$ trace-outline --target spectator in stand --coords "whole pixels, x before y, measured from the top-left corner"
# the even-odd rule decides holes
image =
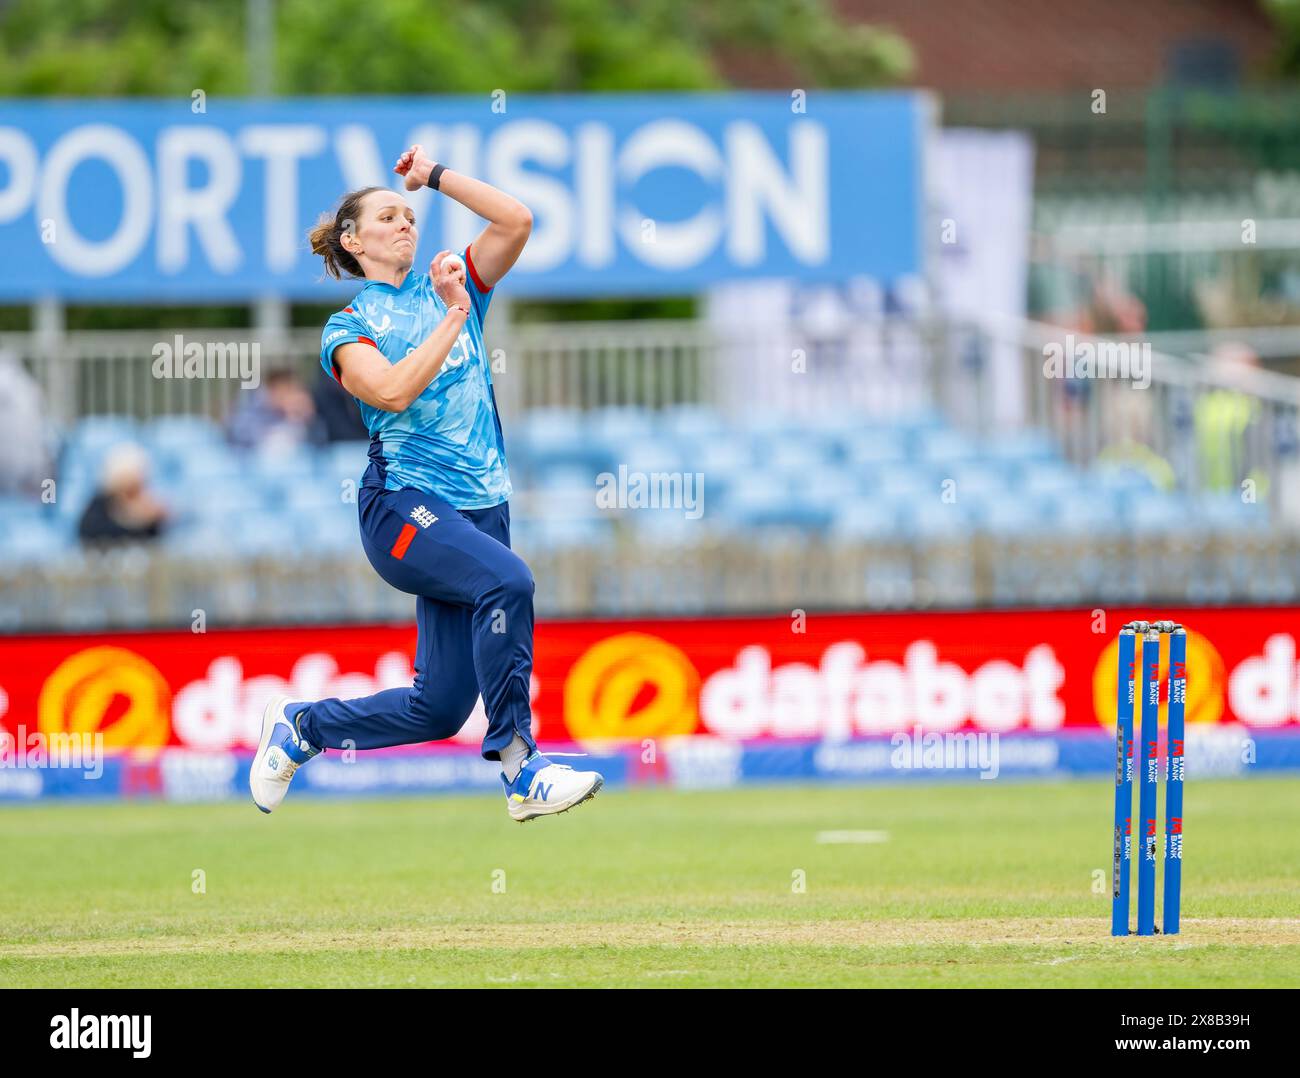
[[[1100,270],[1081,268],[1075,282],[1083,298],[1076,308],[1058,316],[1056,322],[1064,331],[1085,337],[1109,337],[1138,346],[1147,327],[1146,307],[1120,280]],[[1120,384],[1105,379],[1068,377],[1061,381],[1057,417],[1069,460],[1083,466],[1090,460],[1095,438],[1094,415],[1111,424],[1118,418],[1121,427],[1146,429],[1150,424],[1135,413],[1149,409],[1149,397],[1142,395],[1120,406],[1125,415],[1116,418],[1113,403]],[[1130,440],[1130,430],[1118,432],[1105,431],[1102,436],[1109,442]],[[1132,395],[1126,385],[1121,392]]]
[[[242,395],[228,421],[228,435],[231,442],[238,447],[261,450],[290,449],[303,445],[320,444],[326,442],[326,429],[313,400],[296,373],[289,369],[281,368],[268,371],[262,386]]]
[[[156,539],[160,536],[168,517],[167,510],[148,489],[149,460],[142,448],[129,443],[113,447],[106,460],[100,487],[83,512],[78,529],[82,542],[88,544],[108,544]]]
[[[1224,342],[1214,349],[1208,368],[1218,384],[1200,395],[1195,404],[1193,412],[1201,485],[1205,490],[1241,492],[1241,484],[1249,480],[1254,486],[1254,497],[1262,499],[1268,494],[1270,476],[1252,459],[1250,433],[1255,425],[1268,420],[1258,397],[1246,391],[1250,384],[1251,375],[1260,368],[1260,356],[1248,345],[1241,342]]]

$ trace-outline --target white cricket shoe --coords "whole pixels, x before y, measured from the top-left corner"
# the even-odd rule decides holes
[[[595,771],[576,771],[567,765],[557,764],[535,751],[524,763],[514,783],[507,780],[503,771],[501,778],[505,789],[508,811],[513,820],[523,822],[540,816],[561,813],[593,797],[603,785],[603,777]]]
[[[254,802],[262,812],[269,813],[280,804],[298,767],[321,751],[301,736],[294,716],[287,715],[286,708],[293,700],[283,696],[271,700],[264,710],[259,745],[250,769],[250,788]]]

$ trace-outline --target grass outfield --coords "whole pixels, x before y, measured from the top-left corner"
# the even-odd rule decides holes
[[[1179,937],[1113,940],[1108,936],[1111,788],[1104,782],[1046,784],[974,783],[947,786],[747,788],[722,792],[608,791],[568,814],[519,826],[495,796],[356,802],[289,800],[269,818],[249,804],[173,805],[144,803],[0,808],[0,986],[480,986],[513,985],[658,986],[1228,986],[1300,984],[1300,779],[1189,782],[1182,933]],[[819,844],[819,831],[882,831],[863,844]],[[193,893],[194,870],[205,873],[206,893]],[[806,892],[793,890],[796,869],[806,874]]]

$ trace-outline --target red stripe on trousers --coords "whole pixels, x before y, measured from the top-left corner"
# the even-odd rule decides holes
[[[416,533],[416,527],[412,524],[407,523],[403,527],[391,550],[392,556],[399,560],[403,559]]]

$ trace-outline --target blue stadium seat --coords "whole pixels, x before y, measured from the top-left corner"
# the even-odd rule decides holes
[[[757,440],[760,445],[767,441],[792,440],[807,436],[816,429],[812,424],[795,416],[771,409],[759,409],[744,412],[732,424],[734,430],[752,440]]]
[[[72,430],[67,440],[68,447],[81,455],[99,457],[113,446],[123,442],[141,442],[140,426],[133,418],[111,415],[93,415],[82,418]]]
[[[582,418],[587,438],[616,451],[629,440],[654,437],[654,423],[649,412],[644,408],[611,406],[592,410]]]
[[[1021,473],[1019,486],[1028,497],[1060,498],[1085,489],[1093,484],[1089,477],[1063,464],[1055,464],[1043,462],[1026,464]]]
[[[616,516],[623,511],[624,506],[618,504],[620,492],[616,480],[612,480],[609,486],[598,488],[593,479],[584,484],[568,485],[557,485],[534,489],[527,503],[532,515],[539,519],[607,517]],[[596,502],[599,494],[602,498],[601,503]]]
[[[1060,460],[1060,448],[1055,439],[1044,430],[1026,429],[990,439],[981,449],[986,459],[1012,463],[1050,462]]]
[[[648,545],[661,546],[691,545],[702,539],[710,524],[707,510],[702,517],[688,516],[684,509],[666,509],[656,511],[652,510],[637,514],[635,522],[637,540]]]
[[[1064,535],[1107,535],[1119,533],[1125,529],[1124,502],[1111,492],[1081,486],[1074,491],[1061,492],[1054,500],[1054,514],[1059,528]]]
[[[60,479],[55,486],[55,513],[61,520],[77,522],[96,491],[95,483],[85,480],[68,480]]]
[[[920,460],[937,463],[949,463],[977,459],[978,453],[976,448],[969,438],[959,432],[948,429],[922,430],[914,442],[916,455]]]
[[[247,474],[247,458],[241,451],[225,446],[194,454],[186,454],[181,460],[181,480],[200,489],[211,481],[240,479]]]
[[[116,416],[92,416],[84,419],[75,426],[64,443],[58,458],[58,477],[60,481],[70,482],[78,486],[92,486],[97,485],[110,450],[120,445],[128,444],[146,448],[141,442],[139,426],[133,419]],[[160,464],[151,456],[151,464],[156,472]]]
[[[559,516],[533,519],[525,528],[531,550],[559,550],[575,548],[597,548],[612,545],[614,538],[611,522],[601,518]]]
[[[27,520],[38,518],[43,519],[51,513],[50,506],[36,498],[23,495],[11,494],[0,494],[0,521],[20,519]]]
[[[160,416],[144,426],[142,433],[146,447],[159,451],[184,450],[221,447],[226,445],[224,433],[218,424],[207,416],[189,415]]]
[[[1135,495],[1144,495],[1156,492],[1156,487],[1149,475],[1137,469],[1121,466],[1099,466],[1091,470],[1089,475],[1102,489],[1128,499]]]
[[[538,408],[527,412],[513,425],[516,436],[530,443],[534,449],[545,449],[552,446],[566,447],[583,439],[584,417],[578,410],[569,408]]]
[[[67,529],[67,517],[57,512],[57,502],[51,506],[36,499],[9,495],[0,495],[0,546],[27,542],[27,537],[32,536],[39,540],[54,532],[64,536]]]
[[[854,472],[831,465],[820,467],[799,478],[794,490],[795,495],[813,505],[825,506],[838,514],[839,508],[847,503],[860,500],[866,496],[862,477]]]
[[[728,428],[722,416],[713,409],[697,405],[677,405],[665,409],[656,417],[659,430],[665,435],[679,441],[696,442],[723,437]]]
[[[1034,536],[1053,531],[1057,528],[1053,506],[1049,503],[1034,501],[1024,497],[1009,496],[986,502],[977,508],[976,515],[981,530],[993,535],[1001,537]]]
[[[30,520],[20,524],[0,524],[0,564],[10,567],[50,562],[76,546],[75,533],[60,525],[55,519],[42,519],[38,521]]]
[[[355,506],[345,505],[337,507],[313,517],[310,533],[313,544],[323,551],[338,553],[354,550],[361,553],[360,526]]]
[[[369,453],[371,442],[363,440],[331,443],[320,451],[323,457],[321,472],[338,482],[347,479],[353,479],[358,485],[369,464]]]
[[[317,454],[310,447],[298,446],[291,449],[267,448],[250,454],[247,460],[249,472],[265,480],[287,484],[303,481],[314,476],[317,470]]]
[[[57,479],[59,486],[67,485],[96,487],[100,479],[103,466],[103,455],[98,453],[88,454],[67,446],[60,456],[57,467]]]
[[[974,452],[968,452],[968,439],[950,426],[946,418],[937,412],[923,411],[890,415],[880,422],[892,430],[902,441],[907,457],[916,460],[923,459],[923,449],[932,444],[938,446],[955,440],[960,443],[963,456],[971,456]],[[951,454],[940,453],[936,459],[943,461],[951,459]]]
[[[838,456],[826,442],[814,434],[807,434],[800,437],[777,439],[762,447],[765,466],[775,475],[800,479],[816,471],[835,464]]]
[[[291,514],[276,511],[259,510],[231,516],[226,541],[241,553],[251,555],[275,555],[298,556],[303,549],[310,549],[310,528]]]
[[[724,514],[720,523],[725,529],[747,531],[752,529],[783,528],[824,531],[830,524],[835,514],[830,508],[791,497],[790,492],[779,488],[764,477],[756,476],[737,483],[727,493],[722,506]]]
[[[530,485],[536,485],[548,471],[556,467],[577,466],[590,469],[592,474],[610,469],[613,457],[607,446],[595,443],[584,425],[581,413],[570,409],[541,409],[527,414],[516,425],[518,429],[507,436],[507,455],[512,467],[519,465]]]
[[[842,450],[846,461],[853,465],[871,465],[901,463],[907,459],[906,442],[901,430],[876,428],[859,431],[844,438],[842,442]]]
[[[290,486],[278,503],[287,511],[307,517],[314,524],[319,518],[347,505],[355,511],[355,503],[345,503],[342,499],[342,489],[328,479],[308,479]]]
[[[942,491],[944,479],[952,479],[955,485],[954,490],[958,502],[969,507],[983,503],[1015,500],[1021,493],[1014,472],[1004,467],[964,463],[959,463],[949,467],[939,466],[940,473],[946,471],[948,475],[937,475],[937,485]]]
[[[1202,494],[1195,502],[1195,519],[1212,531],[1223,532],[1246,531],[1267,527],[1269,520],[1268,505],[1264,502],[1244,502],[1238,494],[1231,492]]]
[[[972,514],[962,503],[945,503],[936,497],[907,505],[906,525],[912,534],[922,538],[959,538],[974,532]]]
[[[162,546],[172,555],[198,560],[207,561],[229,558],[234,551],[234,536],[225,523],[225,518],[205,520],[181,518],[165,531],[162,538]]]
[[[889,422],[909,439],[926,432],[939,431],[948,428],[948,421],[942,413],[935,409],[923,409],[893,416]]]
[[[757,469],[757,465],[750,453],[748,444],[728,435],[720,439],[703,443],[684,455],[684,464],[688,470],[705,472],[707,482],[727,482],[736,476],[743,475]]]
[[[832,534],[840,539],[869,541],[890,539],[900,534],[900,522],[892,507],[875,500],[863,500],[839,507],[832,525]]]
[[[173,507],[187,517],[207,519],[230,519],[237,526],[240,515],[262,511],[273,506],[282,496],[278,487],[269,488],[257,481],[256,477],[212,477],[200,486],[183,489],[187,496],[177,501]]]
[[[671,472],[682,471],[685,467],[681,450],[671,440],[644,435],[628,441],[614,451],[614,455],[618,463],[626,465],[629,469],[644,472]]]
[[[1194,503],[1182,496],[1163,492],[1150,492],[1127,500],[1126,515],[1128,526],[1132,531],[1143,534],[1155,534],[1185,530],[1189,521],[1193,519]]]
[[[942,490],[939,481],[933,478],[929,468],[921,468],[908,464],[883,470],[879,473],[876,488],[878,496],[888,501],[906,501],[917,502],[929,500],[936,500],[941,496]]]
[[[616,481],[618,476],[617,468],[605,473],[588,466],[576,465],[557,465],[547,469],[538,476],[538,482],[530,489],[552,493],[566,491],[583,491],[593,498],[599,476],[607,474]]]

